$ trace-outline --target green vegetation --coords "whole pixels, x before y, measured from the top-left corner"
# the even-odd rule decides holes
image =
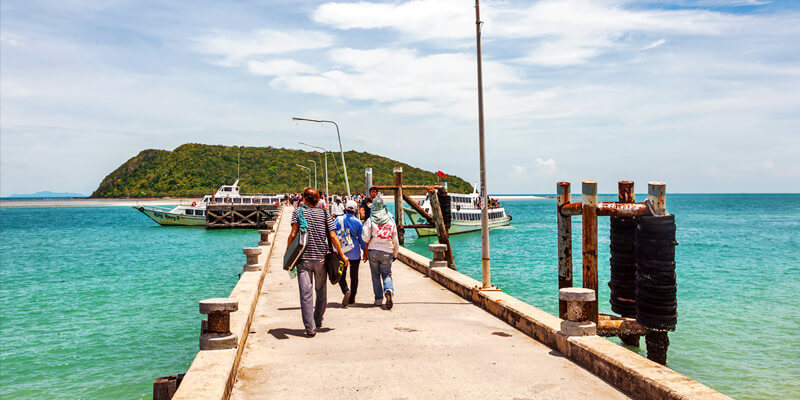
[[[237,172],[237,155],[241,156],[240,169],[240,183],[243,193],[273,194],[300,191],[308,182],[308,172],[294,164],[307,165],[312,168],[312,184],[313,180],[313,165],[306,160],[316,160],[318,164],[317,172],[319,188],[324,190],[324,158],[322,153],[271,147],[246,147],[196,144],[184,144],[172,151],[147,149],[141,152],[108,175],[93,193],[91,198],[140,197],[200,197],[205,194],[211,194],[224,184],[231,184],[235,181]],[[368,167],[373,168],[373,180],[376,185],[393,185],[393,167],[402,165],[404,174],[404,185],[425,185],[437,182],[436,174],[384,157],[363,152],[347,151],[345,155],[352,193],[363,193],[365,189],[364,170]],[[329,188],[332,193],[346,193],[340,153],[328,153]],[[450,192],[467,193],[473,190],[471,185],[462,179],[449,175],[446,179]]]

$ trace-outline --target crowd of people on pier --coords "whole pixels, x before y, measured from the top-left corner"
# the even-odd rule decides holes
[[[291,219],[291,231],[287,244],[287,250],[301,230],[307,233],[307,244],[296,266],[302,318],[306,336],[313,337],[322,324],[327,304],[327,290],[325,262],[326,254],[337,253],[344,266],[341,277],[338,283],[343,294],[342,307],[354,304],[359,283],[358,272],[363,259],[369,263],[375,304],[389,310],[393,308],[394,286],[392,275],[392,264],[399,252],[398,230],[394,220],[385,207],[384,200],[376,188],[370,188],[368,196],[327,196],[308,186],[300,194],[286,194],[283,198],[283,203],[294,207]],[[349,286],[347,281],[348,269],[350,281]]]

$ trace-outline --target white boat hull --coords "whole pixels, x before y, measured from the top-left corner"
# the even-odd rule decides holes
[[[154,221],[163,226],[205,226],[206,222],[205,216],[186,215],[167,212],[153,208],[139,207],[133,207],[144,214]]]
[[[481,221],[469,221],[451,220],[451,225],[448,231],[449,235],[476,231],[481,231]],[[509,215],[501,218],[489,219],[489,229],[510,225],[511,218]],[[427,221],[418,214],[415,210],[403,208],[404,210],[413,224],[427,224]],[[437,235],[436,230],[431,228],[414,228],[420,237]]]

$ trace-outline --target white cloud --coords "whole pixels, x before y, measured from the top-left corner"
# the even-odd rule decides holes
[[[250,73],[257,75],[274,76],[308,74],[319,72],[317,68],[311,65],[302,63],[289,59],[278,59],[280,60],[260,61],[247,61],[247,67]]]
[[[542,158],[536,158],[536,171],[537,175],[548,177],[553,177],[559,174],[559,172],[555,162],[552,158],[545,160],[540,159]]]
[[[528,172],[526,167],[516,164],[514,164],[511,169],[511,173],[510,173],[512,177],[523,178],[527,176]]]
[[[262,29],[252,32],[217,32],[199,39],[198,50],[203,53],[214,55],[221,57],[220,64],[230,66],[236,65],[249,58],[260,56],[281,54],[304,50],[328,48],[334,43],[332,36],[323,32],[303,30],[286,31]]]

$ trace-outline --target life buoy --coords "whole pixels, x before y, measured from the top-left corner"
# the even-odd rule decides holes
[[[197,204],[194,200],[191,205],[193,206],[197,206],[195,205]]]

